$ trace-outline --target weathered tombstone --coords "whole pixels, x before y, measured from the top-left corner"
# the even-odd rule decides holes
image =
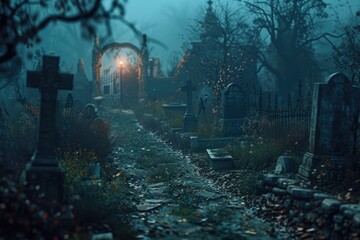
[[[228,85],[223,93],[222,100],[222,117],[220,121],[221,125],[221,130],[224,136],[237,136],[241,135],[242,131],[241,127],[244,121],[244,118],[247,117],[249,103],[248,105],[248,98],[247,94],[243,91],[239,85],[235,83],[232,83]]]
[[[71,90],[73,86],[73,75],[71,74],[59,73],[59,66],[60,58],[56,56],[51,56],[43,55],[43,64],[41,72],[33,71],[27,71],[27,86],[40,89],[41,98],[40,111],[40,116],[37,151],[33,155],[31,163],[27,166],[26,173],[26,178],[31,190],[31,198],[36,199],[43,194],[48,203],[61,202],[63,198],[63,173],[58,164],[55,154],[57,129],[56,124],[57,91],[63,89]]]
[[[358,87],[354,87],[349,79],[341,73],[337,73],[330,76],[326,83],[315,83],[314,90],[310,130],[309,143],[309,151],[304,155],[302,164],[299,166],[298,177],[307,180],[311,180],[317,177],[322,167],[330,175],[338,175],[334,170],[348,168],[352,162],[353,152],[356,141],[356,134],[357,130],[353,127],[358,120],[357,111],[358,113],[360,90]]]
[[[186,85],[181,88],[181,92],[182,91],[186,93],[186,103],[187,107],[186,108],[186,112],[184,116],[183,130],[186,132],[190,132],[195,130],[197,126],[197,119],[193,111],[192,94],[192,92],[196,90],[196,88],[192,85],[192,81],[191,80],[187,80],[186,83]]]

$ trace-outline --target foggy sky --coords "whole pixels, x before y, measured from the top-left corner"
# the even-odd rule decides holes
[[[169,61],[172,55],[176,54],[180,59],[182,52],[181,47],[185,41],[189,41],[188,30],[189,26],[193,24],[195,19],[201,19],[204,15],[208,0],[129,0],[125,6],[126,12],[125,18],[130,22],[134,23],[137,29],[146,34],[151,38],[158,40],[167,46],[167,50],[150,42],[149,45],[150,53],[150,57],[159,57],[164,68],[168,67]],[[79,58],[83,58],[85,62],[85,66],[88,77],[91,79],[91,58],[92,42],[82,40],[79,34],[72,34],[77,31],[69,31],[74,26],[65,26],[61,24],[57,24],[56,28],[52,25],[42,32],[43,40],[42,46],[46,50],[53,51],[62,57],[66,65],[66,70],[74,72]],[[140,47],[140,41],[135,37],[133,32],[122,23],[116,21],[112,23],[113,35],[107,40],[110,42],[130,42]],[[351,14],[346,3],[352,4],[352,16],[360,7],[360,0],[328,0],[333,6],[328,9],[331,18],[335,10],[341,12],[340,17]],[[237,0],[213,0],[215,9],[217,4],[229,2],[234,8],[241,6]],[[329,19],[329,27],[330,31],[335,29]],[[244,15],[247,11],[244,7]],[[345,17],[343,23],[346,24]]]
[[[165,65],[173,52],[181,52],[181,47],[184,41],[189,40],[186,34],[187,27],[193,23],[194,19],[198,18],[198,15],[204,13],[204,7],[207,6],[207,0],[129,0],[126,6],[126,19],[135,23],[138,29],[152,37],[164,43],[169,48],[165,49],[150,43],[151,52],[150,56],[160,57],[163,65]],[[340,16],[347,15],[352,11],[353,15],[360,6],[360,0],[328,0],[324,2],[331,4],[332,5],[328,9],[330,16],[333,15],[334,9],[340,12]],[[241,6],[237,0],[213,0],[215,8],[217,3],[224,3],[229,2],[232,6],[237,7]],[[129,31],[127,34],[124,34],[120,37],[133,42],[134,38]],[[347,3],[350,3],[352,9],[350,10]]]

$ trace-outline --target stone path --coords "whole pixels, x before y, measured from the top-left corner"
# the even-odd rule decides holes
[[[233,198],[221,192],[208,180],[200,176],[197,168],[190,163],[190,159],[178,151],[173,149],[156,136],[142,127],[137,121],[133,112],[129,111],[115,111],[107,115],[112,121],[113,132],[121,131],[125,138],[115,152],[115,159],[119,173],[124,171],[129,178],[130,185],[136,198],[136,205],[131,219],[132,225],[138,234],[138,239],[255,239],[271,239],[266,233],[268,227],[264,222],[253,215],[251,209],[244,208],[244,202],[242,198]]]

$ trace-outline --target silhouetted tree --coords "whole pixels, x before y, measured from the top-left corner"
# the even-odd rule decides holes
[[[316,41],[323,39],[329,40],[329,37],[337,37],[331,34],[322,32],[319,29],[321,26],[320,22],[328,17],[326,10],[327,4],[322,0],[269,0],[265,1],[245,1],[246,5],[255,18],[253,22],[259,33],[259,38],[263,37],[261,45],[257,47],[261,50],[259,53],[258,58],[261,63],[261,68],[264,67],[275,76],[276,82],[277,90],[281,96],[286,97],[289,90],[295,87],[299,79],[306,79],[306,73],[313,72],[314,70],[309,71],[308,69],[316,65],[312,44]]]
[[[243,73],[246,69],[247,63],[252,60],[243,49],[248,47],[249,40],[247,39],[249,28],[240,9],[233,9],[229,4],[220,4],[213,8],[212,1],[208,1],[209,5],[206,10],[204,17],[199,19],[191,26],[190,33],[191,38],[200,40],[190,42],[192,43],[185,47],[185,53],[178,69],[180,74],[190,74],[193,79],[201,83],[207,84],[212,90],[214,95],[220,100],[221,92],[227,84],[234,81],[241,82]]]
[[[0,2],[0,63],[6,62],[16,56],[17,46],[22,43],[30,47],[41,42],[39,32],[51,23],[58,22],[81,22],[82,28],[87,30],[83,34],[89,36],[94,33],[97,24],[101,23],[106,25],[110,32],[110,19],[122,19],[124,12],[124,3],[127,0],[112,0],[108,2],[99,0],[53,0],[49,1],[45,0],[5,0]]]
[[[333,51],[334,49],[333,58],[335,63],[337,67],[351,75],[351,78],[354,84],[359,85],[360,83],[360,10],[356,13],[356,17],[349,24],[344,27],[345,31],[345,34],[343,38],[341,43],[337,46],[333,44]]]

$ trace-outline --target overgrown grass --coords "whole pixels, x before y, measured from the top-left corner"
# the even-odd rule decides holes
[[[37,203],[44,201],[40,199],[35,201],[26,197],[28,187],[6,178],[2,174],[4,170],[19,171],[23,170],[36,148],[37,123],[39,114],[36,106],[28,105],[17,113],[15,117],[10,116],[5,121],[4,137],[1,138],[2,148],[6,150],[0,158],[0,171],[2,178],[0,182],[0,202],[5,205],[0,210],[0,225],[6,227],[0,229],[0,238],[39,239],[64,239],[68,238],[81,239],[91,239],[91,232],[88,227],[98,227],[102,224],[110,226],[112,232],[116,234],[116,239],[135,239],[130,227],[125,224],[126,213],[130,211],[131,206],[129,188],[125,177],[115,174],[112,160],[109,156],[119,137],[112,136],[110,123],[100,121],[90,122],[85,120],[80,112],[76,112],[68,122],[65,132],[59,131],[62,140],[57,151],[60,167],[64,168],[66,185],[65,190],[66,202],[72,206],[63,204],[49,211],[46,206]],[[82,181],[90,178],[89,166],[92,163],[101,163],[101,172],[102,180],[98,181],[99,185]],[[15,177],[21,174],[14,173]]]
[[[213,125],[206,123],[201,123],[203,124],[199,124],[196,132],[195,135],[199,137],[208,138],[213,138],[220,137],[222,136],[222,132],[221,132],[219,127],[215,125]]]
[[[235,159],[235,164],[238,169],[245,169],[262,170],[274,166],[278,157],[282,155],[302,156],[307,151],[308,143],[309,130],[303,127],[296,127],[281,131],[275,126],[274,122],[270,121],[265,117],[260,117],[248,118],[244,123],[242,127],[244,133],[250,140],[238,145],[227,147],[228,150]]]
[[[235,167],[238,169],[243,169],[262,170],[274,166],[275,163],[278,156],[283,155],[285,150],[280,144],[273,140],[267,139],[269,140],[260,139],[262,140],[258,140],[246,143],[242,145],[230,146],[226,147],[229,152],[235,160]]]
[[[0,131],[1,136],[0,137],[1,142],[0,151],[2,153],[0,157],[0,173],[4,174],[6,172],[14,176],[14,178],[19,177],[21,170],[24,169],[25,165],[31,158],[36,148],[36,139],[37,123],[39,115],[39,112],[35,105],[29,105],[22,106],[19,112],[11,114],[10,116],[4,119],[3,127]]]
[[[60,148],[64,152],[74,152],[80,150],[84,151],[85,150],[95,153],[99,158],[100,162],[105,159],[112,151],[117,139],[114,139],[111,135],[111,124],[107,121],[100,121],[102,120],[91,122],[89,123],[87,119],[85,119],[81,113],[74,113],[68,121],[68,123],[64,131]]]
[[[60,167],[62,167],[65,173],[65,180],[67,185],[71,185],[76,184],[90,177],[91,177],[90,172],[89,165],[92,163],[99,163],[99,159],[97,155],[93,152],[89,151],[78,150],[78,151],[64,153],[60,162]]]
[[[183,118],[179,116],[180,117],[170,117],[166,120],[169,124],[171,128],[182,128],[183,126]]]

